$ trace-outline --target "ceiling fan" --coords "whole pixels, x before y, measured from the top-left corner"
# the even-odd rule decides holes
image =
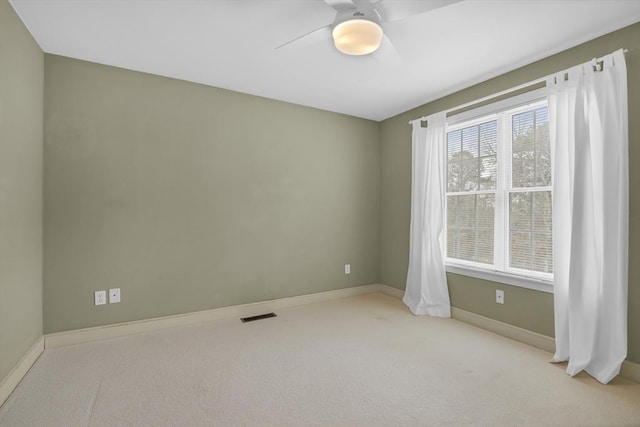
[[[387,22],[396,21],[457,2],[462,0],[322,0],[337,12],[333,22],[313,30],[275,48],[276,50],[305,38],[316,37],[327,37],[331,34],[336,49],[344,54],[357,56],[371,54],[380,60],[387,62],[400,62],[400,58],[396,50],[383,29],[383,25]]]

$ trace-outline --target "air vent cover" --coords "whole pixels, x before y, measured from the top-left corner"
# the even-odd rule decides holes
[[[253,316],[241,318],[241,320],[243,323],[255,321],[264,319],[268,318],[277,317],[276,313],[270,312],[272,313],[269,313]]]

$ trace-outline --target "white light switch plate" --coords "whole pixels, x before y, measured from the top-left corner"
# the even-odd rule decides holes
[[[109,303],[119,303],[120,301],[120,288],[111,288],[113,289],[109,289]]]

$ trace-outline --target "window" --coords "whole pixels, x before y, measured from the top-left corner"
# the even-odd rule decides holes
[[[505,101],[499,104],[500,109],[481,115],[471,119],[458,120],[447,127],[447,246],[446,253],[448,270],[494,280],[520,285],[549,291],[553,278],[551,161],[550,152],[548,104],[545,99],[518,105],[505,106]],[[468,117],[474,113],[464,113]]]

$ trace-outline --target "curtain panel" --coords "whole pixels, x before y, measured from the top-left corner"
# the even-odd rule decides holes
[[[410,243],[409,263],[405,293],[403,301],[415,315],[424,314],[449,318],[451,314],[444,260],[445,240],[446,164],[446,113],[442,112],[426,117],[428,128],[423,128],[419,120],[413,122],[412,147],[412,173]]]
[[[567,373],[573,376],[584,370],[602,383],[607,383],[618,374],[627,352],[628,220],[628,124],[626,67],[624,53],[620,50],[603,58],[571,68],[548,78],[553,187],[554,301],[556,350],[553,360],[557,362],[568,361]]]

